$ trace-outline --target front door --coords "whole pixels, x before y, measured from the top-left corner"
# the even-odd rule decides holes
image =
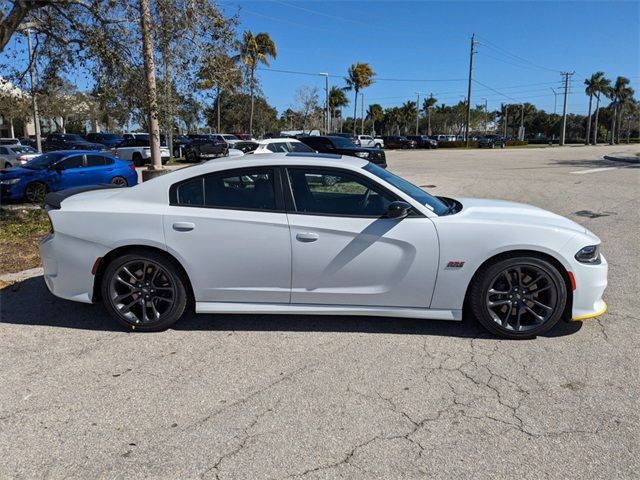
[[[280,194],[276,195],[275,169],[255,167],[207,174],[184,181],[172,187],[170,194],[170,205],[164,218],[165,239],[169,251],[179,259],[187,271],[192,284],[197,302],[267,303],[289,303],[291,279],[291,247],[289,229]]]
[[[383,217],[390,202],[399,199],[363,176],[329,168],[296,167],[287,169],[287,177],[290,182],[295,211],[289,214],[293,262],[291,303],[298,304],[346,305],[426,308],[430,305],[438,267],[439,247],[435,227],[430,219],[416,213],[400,220]]]
[[[84,165],[84,156],[81,154],[68,157],[57,163],[54,170],[54,190],[61,190],[91,184],[87,182],[86,171]]]

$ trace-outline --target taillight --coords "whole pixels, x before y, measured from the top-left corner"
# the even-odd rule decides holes
[[[136,170],[135,164],[131,162],[130,161],[128,165],[129,169],[136,171],[134,170]]]
[[[116,157],[119,158],[119,154],[118,150],[114,150],[110,153]]]

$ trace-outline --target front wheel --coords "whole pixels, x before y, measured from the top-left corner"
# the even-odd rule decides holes
[[[376,143],[375,146],[375,148],[382,149],[382,145],[380,143]]]
[[[106,308],[113,317],[130,330],[145,331],[158,331],[166,329],[176,322],[183,314],[187,305],[187,281],[175,262],[158,253],[141,251],[117,257],[108,265],[102,280],[102,297]]]
[[[25,187],[24,195],[28,202],[35,203],[41,203],[43,202],[47,192],[47,187],[44,183],[40,182],[32,182]]]
[[[561,318],[567,302],[567,291],[565,282],[557,267],[544,258],[532,256],[514,256],[493,262],[483,267],[475,276],[469,291],[469,306],[473,314],[487,330],[501,337],[517,339],[531,338],[549,331]]]

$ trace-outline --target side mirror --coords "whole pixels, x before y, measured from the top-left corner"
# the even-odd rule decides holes
[[[405,202],[401,201],[395,201],[390,204],[387,209],[386,216],[387,218],[400,219],[407,217],[411,209],[411,205]]]

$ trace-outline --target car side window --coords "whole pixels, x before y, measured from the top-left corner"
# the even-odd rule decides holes
[[[259,168],[254,170],[231,171],[208,174],[178,184],[172,199],[172,203],[182,206],[193,206],[235,209],[260,210],[276,210],[274,170],[270,169]]]
[[[267,149],[272,152],[277,153],[285,153],[289,151],[286,143],[282,142],[277,142],[279,143],[271,143],[267,145]]]
[[[77,155],[75,156],[69,157],[63,160],[56,165],[64,170],[72,169],[77,168],[83,168],[83,155]]]
[[[7,155],[8,153],[8,149],[4,147],[0,147],[0,154],[3,155]]]
[[[310,169],[295,168],[287,170],[295,205],[296,211],[301,213],[327,215],[380,217],[385,214],[390,203],[396,200],[389,194],[366,179],[350,173],[328,169]]]
[[[95,167],[109,165],[113,164],[113,160],[110,158],[103,155],[86,155],[86,161],[87,167]]]

